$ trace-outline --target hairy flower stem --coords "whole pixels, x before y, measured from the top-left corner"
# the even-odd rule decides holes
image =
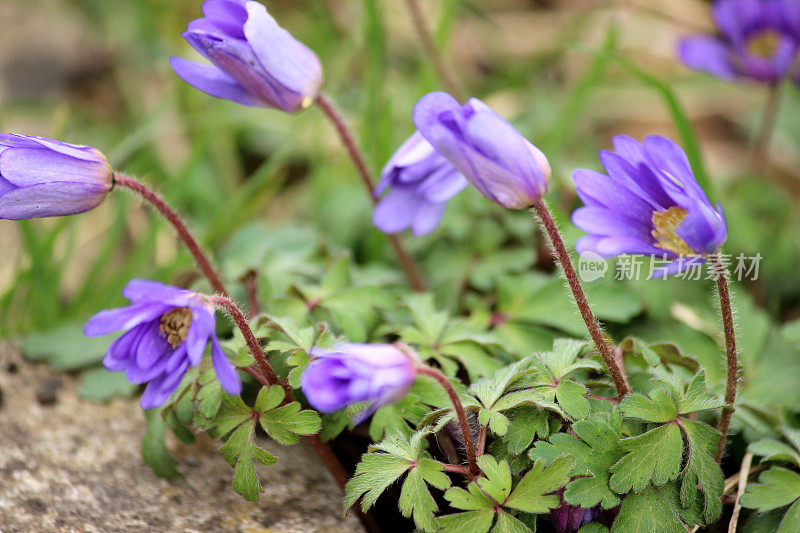
[[[420,375],[426,375],[436,380],[446,391],[453,405],[462,432],[470,473],[474,476],[480,475],[480,469],[477,464],[476,457],[476,448],[472,436],[471,430],[462,403],[447,377],[437,370],[431,367],[421,364],[415,367],[415,372]]]
[[[419,0],[406,0],[407,5],[414,25],[423,48],[428,57],[433,64],[442,82],[445,86],[448,92],[459,101],[463,102],[464,95],[456,81],[455,76],[444,61],[437,47],[421,6],[420,7]]]
[[[373,205],[377,204],[377,199],[374,194],[374,181],[371,173],[350,129],[343,118],[334,105],[324,93],[320,93],[316,100],[317,104],[334,126],[354,163],[366,191]],[[390,233],[387,237],[392,245],[409,282],[414,291],[421,292],[426,291],[426,283],[416,263],[403,244],[398,235]]]
[[[570,255],[562,240],[556,224],[544,201],[539,201],[534,207],[533,212],[538,215],[560,262],[564,275],[573,294],[575,302],[578,308],[590,334],[608,369],[619,397],[622,398],[631,391],[623,365],[618,365],[609,342],[603,334],[589,305],[572,264]]]
[[[732,414],[738,385],[738,368],[737,353],[731,301],[726,273],[718,255],[714,254],[709,259],[715,271],[726,347],[727,371],[727,377],[725,395],[724,399],[726,404],[723,408],[717,429],[720,434],[715,457],[716,462],[719,463],[723,455]]]
[[[252,330],[245,315],[234,301],[230,298],[226,296],[207,296],[209,302],[225,311],[233,320],[243,335],[246,342],[258,366],[261,373],[265,378],[269,385],[281,384],[285,391],[288,398],[292,395],[292,390],[290,386],[279,379],[271,367],[264,353],[258,340]]]
[[[128,189],[136,193],[147,201],[159,211],[162,215],[175,229],[179,237],[187,247],[194,258],[196,263],[211,285],[214,291],[224,295],[228,294],[219,276],[210,261],[177,213],[154,191],[139,181],[126,175],[114,174],[114,184]]]
[[[775,127],[780,100],[780,86],[778,81],[770,85],[768,91],[767,100],[763,110],[759,132],[753,146],[751,158],[751,167],[754,173],[759,173],[763,171],[768,161],[768,154],[770,141]]]

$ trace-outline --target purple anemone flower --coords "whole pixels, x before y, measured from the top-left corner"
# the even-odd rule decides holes
[[[397,151],[388,162],[382,172],[380,181],[375,190],[376,197],[391,187],[391,191],[380,200],[373,213],[373,221],[376,227],[385,233],[398,233],[410,227],[414,235],[420,236],[430,233],[439,223],[443,215],[447,202],[465,188],[468,182],[450,163],[431,146],[419,132],[415,132]]]
[[[590,251],[607,258],[622,254],[644,254],[667,258],[670,263],[654,272],[652,277],[660,277],[681,272],[691,266],[705,261],[707,256],[717,252],[727,238],[727,229],[721,206],[713,207],[692,173],[687,157],[679,146],[667,138],[653,135],[645,138],[641,144],[629,136],[616,136],[613,140],[614,152],[600,151],[600,159],[608,175],[591,170],[579,169],[572,174],[578,193],[585,206],[573,211],[572,220],[575,225],[590,234],[579,239],[576,244],[578,254]]]
[[[322,69],[318,57],[307,47],[278,25],[261,3],[248,0],[207,0],[201,5],[205,17],[192,21],[182,35],[199,53],[212,62],[214,66],[197,63],[176,56],[169,60],[176,73],[185,81],[196,88],[213,96],[249,106],[274,107],[290,113],[306,108],[316,99],[322,80]]]
[[[426,94],[416,105],[413,114],[414,123],[426,140],[443,156],[486,198],[506,208],[521,209],[530,207],[537,203],[546,192],[551,171],[547,160],[543,153],[529,142],[508,122],[479,100],[472,98],[463,107],[448,94],[441,92]]]
[[[75,145],[40,137],[1,133],[0,138],[0,219],[19,220],[70,215],[85,212],[100,204],[112,187],[113,173],[109,164],[102,154],[92,147]]]
[[[713,6],[713,18],[720,36],[698,35],[685,38],[679,43],[678,52],[682,62],[691,68],[709,73],[722,79],[749,78],[762,82],[776,83],[787,77],[791,77],[800,85],[800,0],[719,0]]]
[[[122,308],[102,311],[91,318],[83,330],[86,336],[101,336],[119,330],[126,332],[111,344],[103,360],[104,367],[113,372],[124,371],[128,380],[135,384],[148,383],[140,402],[142,409],[150,409],[162,405],[177,388],[190,365],[195,367],[199,364],[210,340],[213,367],[223,390],[232,395],[240,395],[242,384],[234,368],[220,347],[215,332],[214,308],[201,294],[147,280],[133,279],[123,289],[122,294],[131,301],[131,305]]]
[[[312,406],[319,411],[328,413],[340,410],[352,404],[363,402],[372,402],[370,406],[356,417],[355,423],[363,421],[382,406],[402,399],[408,392],[415,378],[415,362],[412,356],[394,345],[386,344],[342,344],[330,351],[315,349],[310,352],[315,358],[301,376],[301,386],[304,394]]]

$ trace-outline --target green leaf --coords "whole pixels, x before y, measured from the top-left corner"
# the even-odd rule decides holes
[[[409,471],[402,488],[399,503],[402,514],[406,517],[412,516],[417,527],[424,531],[437,531],[434,512],[438,511],[438,507],[433,497],[427,487],[426,482],[442,490],[450,486],[450,479],[443,471],[443,465],[435,461],[423,458],[419,462],[417,466]]]
[[[623,415],[630,418],[636,418],[650,422],[658,422],[660,423],[674,421],[678,415],[678,409],[673,399],[660,389],[654,389],[649,393],[649,398],[635,393],[626,395],[620,406]]]
[[[779,462],[793,462],[796,466],[800,466],[800,456],[794,448],[782,442],[771,439],[764,439],[751,443],[748,447],[748,451],[757,456],[762,456],[761,463],[770,461]]]
[[[486,510],[477,510],[451,514],[438,517],[437,521],[440,528],[441,533],[487,533],[490,529],[494,520],[495,514],[493,510],[490,509]]]
[[[345,490],[345,509],[349,509],[362,495],[361,507],[365,511],[371,507],[385,490],[411,468],[411,464],[405,459],[384,453],[368,453],[363,456],[361,461],[357,466],[354,476],[347,482]]]
[[[718,519],[722,511],[721,500],[724,482],[721,470],[714,459],[719,433],[708,425],[690,420],[682,420],[681,424],[686,434],[688,443],[688,458],[685,465],[680,490],[681,503],[685,507],[691,506],[694,502],[698,486],[704,497],[704,518],[706,523],[712,523]]]
[[[234,469],[233,482],[234,490],[249,501],[257,501],[260,494],[264,492],[255,470],[253,462],[255,460],[265,465],[271,465],[277,463],[277,458],[265,450],[256,447],[254,443],[256,421],[251,418],[236,429],[220,449],[225,459]]]
[[[166,430],[166,423],[159,414],[157,409],[152,409],[145,412],[146,421],[147,423],[146,430],[141,443],[141,451],[144,462],[151,467],[155,475],[164,479],[175,479],[182,475],[177,469],[175,460],[171,457],[166,448],[165,442]]]
[[[688,386],[684,395],[677,403],[680,414],[684,414],[718,408],[725,405],[724,401],[709,392],[706,385],[705,371],[701,369],[693,378]]]
[[[531,529],[521,521],[509,514],[501,510],[497,514],[497,520],[493,529],[492,528],[492,533],[531,533]]]
[[[676,423],[669,423],[653,429],[641,435],[620,440],[622,448],[628,451],[610,470],[613,474],[610,479],[609,487],[616,492],[623,494],[633,489],[637,493],[642,491],[651,480],[656,487],[677,478],[679,474],[683,452],[683,442],[680,429]]]
[[[521,479],[510,496],[502,503],[506,506],[529,513],[545,513],[561,504],[560,497],[551,493],[564,486],[569,480],[570,473],[576,464],[571,456],[565,455],[555,460],[547,467],[544,460],[537,460],[530,471]]]
[[[788,505],[800,498],[800,474],[780,467],[773,467],[761,474],[757,483],[749,484],[740,500],[743,507],[757,509],[760,513]]]
[[[776,533],[795,533],[800,531],[800,500],[798,500],[790,507],[784,516]]]
[[[506,461],[497,462],[495,458],[489,455],[484,455],[477,458],[477,462],[485,476],[477,479],[478,486],[487,494],[496,501],[501,503],[505,502],[511,492],[511,487],[512,481],[510,469]]]
[[[556,399],[567,414],[574,419],[578,420],[586,418],[589,414],[590,409],[589,402],[584,396],[587,392],[584,386],[569,380],[559,382],[555,390]]]
[[[619,515],[615,520],[611,532],[614,533],[686,533],[687,529],[681,519],[680,506],[676,499],[669,494],[670,487],[657,488],[649,486],[640,493],[631,493],[626,496],[622,504]]]
[[[476,395],[486,409],[492,409],[507,389],[520,379],[533,372],[532,366],[533,360],[529,357],[511,365],[502,368],[495,373],[491,378],[472,384],[469,390]],[[512,405],[506,408],[514,407],[516,405]]]
[[[80,375],[80,384],[78,389],[78,393],[81,398],[101,402],[105,402],[117,397],[129,397],[135,392],[137,385],[130,383],[127,379],[124,373],[112,373],[102,367],[98,367],[87,370]]]
[[[542,458],[550,462],[565,452],[577,461],[571,476],[582,476],[570,482],[567,486],[564,497],[568,503],[586,508],[590,508],[600,504],[605,510],[617,506],[621,499],[609,489],[610,468],[625,454],[619,444],[621,437],[610,425],[593,420],[575,422],[572,427],[577,437],[564,433],[557,433],[552,435],[549,442],[539,441],[529,453],[531,459]]]
[[[200,388],[196,395],[196,399],[198,403],[198,410],[204,418],[209,419],[214,418],[222,403],[222,391],[219,381],[214,380]]]
[[[254,405],[254,410],[262,413],[278,407],[285,398],[285,392],[280,385],[275,385],[271,386],[265,386],[260,389]]]
[[[524,406],[512,409],[505,413],[510,423],[509,428],[503,439],[508,448],[508,452],[514,455],[518,455],[528,448],[537,436],[542,439],[547,438],[549,434],[549,428],[548,417],[545,411],[535,407]]]
[[[297,443],[300,435],[309,435],[318,433],[321,426],[321,420],[318,414],[312,410],[301,410],[301,405],[297,401],[266,412],[260,413],[259,418],[260,425],[269,436],[281,444],[290,445]]]

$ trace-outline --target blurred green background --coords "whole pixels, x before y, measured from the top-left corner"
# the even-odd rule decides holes
[[[155,187],[184,215],[242,296],[240,277],[252,268],[259,271],[260,292],[267,304],[288,309],[297,284],[319,279],[341,253],[352,257],[355,284],[397,285],[404,281],[384,237],[371,226],[370,204],[338,139],[318,108],[291,115],[216,100],[182,83],[168,66],[169,55],[196,56],[179,34],[200,12],[200,0],[1,0],[0,5],[0,130],[52,137],[100,148],[120,171],[136,175]],[[468,94],[484,99],[548,155],[554,172],[549,199],[571,243],[581,234],[569,224],[568,213],[578,205],[569,177],[575,167],[599,169],[597,150],[609,148],[612,135],[662,133],[680,142],[693,159],[696,174],[709,180],[712,198],[723,203],[729,226],[728,253],[762,254],[760,279],[736,287],[747,381],[769,400],[784,393],[773,384],[758,382],[759,373],[786,367],[779,375],[790,387],[799,380],[800,254],[800,89],[785,86],[767,170],[755,176],[748,171],[749,152],[767,91],[759,85],[726,83],[685,69],[675,60],[674,47],[679,36],[712,29],[706,1],[468,0],[421,0],[445,59]],[[187,284],[195,281],[192,259],[179,245],[171,229],[126,193],[115,193],[99,208],[82,216],[17,223],[0,220],[0,338],[25,336],[29,348],[80,332],[81,323],[98,309],[123,304],[119,289],[133,276]],[[451,203],[441,228],[425,238],[402,237],[420,262],[439,306],[495,329],[520,351],[547,348],[559,331],[579,335],[567,306],[563,291],[540,280],[553,270],[535,244],[536,232],[526,213],[503,212],[470,189]],[[403,0],[273,0],[265,3],[277,21],[319,54],[325,69],[325,88],[348,117],[375,173],[412,130],[410,111],[417,98],[442,86],[418,42]],[[670,340],[698,357],[717,383],[723,374],[713,290],[707,281],[619,282],[608,277],[590,285],[589,292],[617,340],[633,333],[651,342]],[[78,368],[99,356],[93,353],[85,359],[62,362],[62,368]]]

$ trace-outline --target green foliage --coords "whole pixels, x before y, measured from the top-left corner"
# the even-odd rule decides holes
[[[773,466],[759,476],[758,483],[749,484],[745,493],[740,500],[743,507],[755,509],[762,512],[788,507],[779,522],[776,533],[789,533],[793,531],[797,531],[800,526],[800,474],[784,468]]]
[[[605,509],[614,507],[619,504],[621,498],[609,488],[610,468],[619,461],[624,453],[620,446],[621,435],[612,423],[591,420],[589,421],[579,421],[571,426],[576,436],[565,433],[556,433],[550,437],[549,442],[539,441],[529,453],[532,459],[540,458],[550,461],[564,452],[575,459],[575,466],[571,474],[575,479],[568,484],[563,497],[568,503],[588,508],[598,505]]]
[[[399,507],[404,517],[412,517],[417,527],[423,531],[437,531],[436,520],[434,515],[439,509],[427,485],[443,490],[451,485],[450,478],[444,473],[442,464],[427,457],[423,450],[424,439],[431,430],[422,430],[409,438],[401,434],[388,437],[379,443],[371,447],[371,451],[363,456],[361,462],[357,465],[355,475],[347,484],[345,491],[345,509],[350,508],[360,497],[362,510],[368,510],[386,489],[406,474],[400,494]]]
[[[512,475],[508,464],[504,461],[497,462],[493,457],[485,455],[477,459],[484,476],[470,483],[466,490],[459,487],[453,487],[447,490],[444,496],[454,508],[466,511],[442,516],[439,520],[439,524],[445,531],[453,531],[457,528],[472,527],[469,531],[487,532],[495,522],[493,531],[530,531],[530,528],[515,518],[508,511],[497,507],[534,514],[547,513],[551,509],[560,505],[560,498],[552,493],[563,486],[569,479],[569,474],[575,465],[573,459],[568,456],[559,457],[546,467],[544,460],[536,461],[533,466],[512,489]]]

